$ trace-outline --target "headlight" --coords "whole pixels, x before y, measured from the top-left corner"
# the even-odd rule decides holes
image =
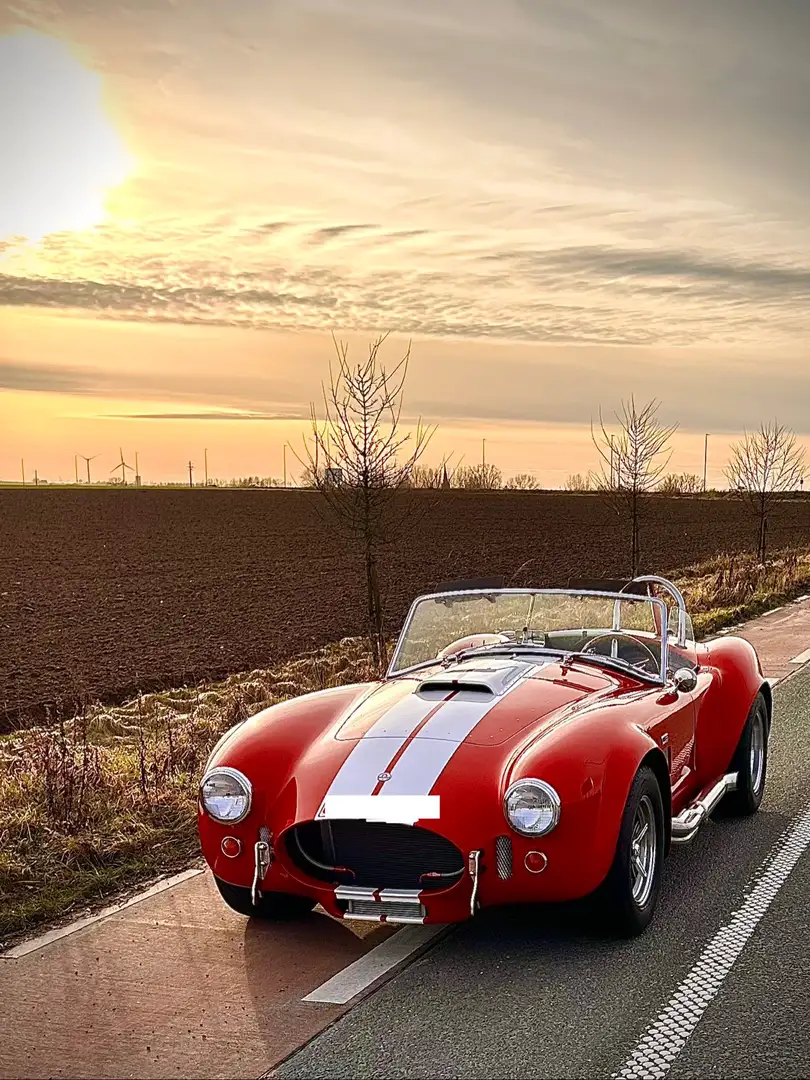
[[[252,790],[250,782],[242,773],[235,769],[226,767],[216,767],[205,775],[200,786],[200,797],[203,808],[214,820],[223,823],[234,823],[243,819],[250,810]]]
[[[554,829],[560,819],[561,803],[558,794],[549,784],[537,779],[523,779],[514,783],[508,790],[504,799],[504,813],[511,827],[520,834],[531,837],[542,836]]]

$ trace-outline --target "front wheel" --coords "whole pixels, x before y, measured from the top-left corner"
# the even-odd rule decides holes
[[[636,775],[623,813],[615,856],[610,871],[597,893],[597,899],[608,929],[617,936],[631,937],[640,935],[651,922],[660,892],[664,843],[664,808],[659,783],[653,771],[644,765]]]
[[[279,921],[302,917],[312,911],[317,902],[313,899],[292,894],[274,892],[263,893],[257,906],[252,903],[251,889],[230,884],[214,876],[215,883],[224,901],[231,909],[244,916]]]
[[[754,700],[729,770],[737,773],[737,789],[727,795],[723,803],[723,809],[734,816],[749,816],[759,809],[764,793],[767,769],[767,760],[769,729],[768,708],[763,696],[760,692]]]

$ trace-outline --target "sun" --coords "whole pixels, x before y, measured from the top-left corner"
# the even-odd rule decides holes
[[[18,236],[35,242],[54,232],[86,229],[104,220],[107,193],[125,179],[131,167],[130,159],[103,106],[101,78],[81,64],[65,41],[30,30],[21,30],[0,37],[0,141],[3,163],[0,173],[0,241]]]

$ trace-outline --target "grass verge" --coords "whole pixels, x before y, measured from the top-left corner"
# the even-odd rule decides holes
[[[76,917],[86,908],[159,875],[187,867],[197,858],[196,795],[200,772],[214,743],[232,724],[278,701],[310,691],[371,678],[374,672],[364,641],[347,638],[308,655],[273,668],[234,675],[221,683],[140,696],[118,707],[93,706],[74,718],[55,717],[51,724],[0,737],[0,942],[6,943],[45,924]],[[810,553],[785,552],[763,567],[747,556],[722,556],[683,570],[674,579],[684,593],[699,637],[778,605],[810,589]]]

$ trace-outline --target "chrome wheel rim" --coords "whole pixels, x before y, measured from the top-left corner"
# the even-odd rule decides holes
[[[635,812],[631,837],[631,889],[633,901],[641,908],[648,902],[654,884],[656,868],[657,842],[656,820],[650,797],[644,794]]]
[[[762,786],[765,766],[765,740],[764,723],[761,713],[757,713],[753,720],[750,749],[750,767],[752,787],[754,794],[758,794]]]

